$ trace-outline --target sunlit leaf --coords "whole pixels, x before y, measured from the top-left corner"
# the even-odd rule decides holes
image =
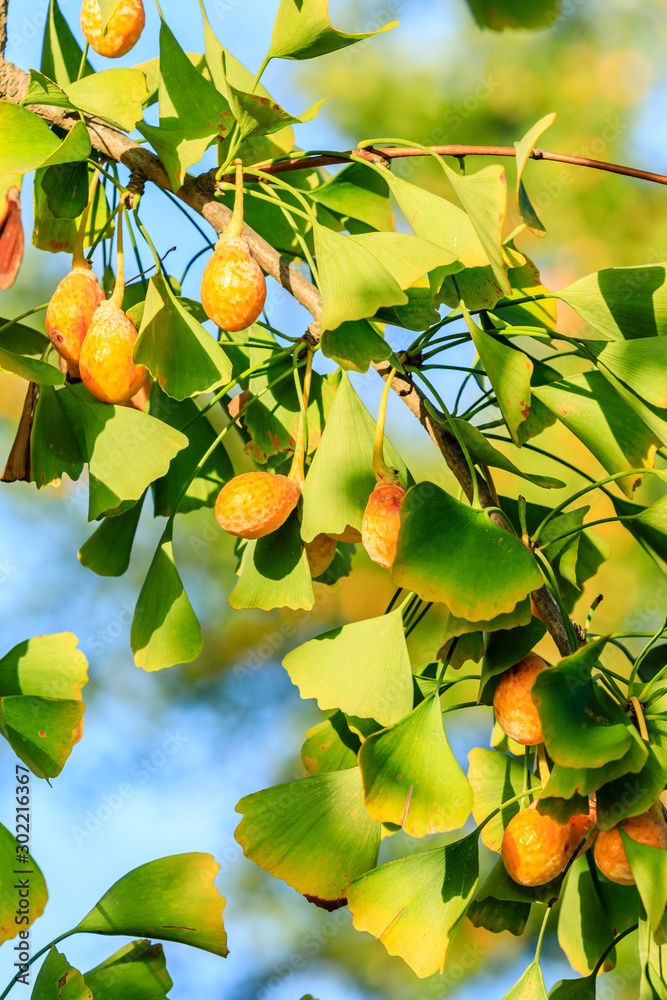
[[[381,725],[391,725],[410,713],[413,703],[413,689],[412,676],[400,608],[382,616],[352,623],[318,636],[289,653],[282,663],[292,681],[299,689],[302,698],[316,698],[320,709],[327,710],[337,708],[350,715],[376,719]]]
[[[536,29],[553,26],[561,13],[561,6],[557,0],[467,0],[477,22],[481,26],[498,31],[508,28],[527,28]]]
[[[372,460],[375,423],[352,386],[347,374],[343,373],[322,437],[307,475],[303,491],[302,536],[306,542],[311,541],[321,532],[340,534],[349,526],[360,530],[365,507],[376,483],[372,467]],[[407,483],[408,477],[406,467],[389,441],[385,439],[384,452],[386,461],[399,471],[402,482]]]
[[[18,850],[16,836],[0,823],[0,883],[4,889],[0,896],[0,944],[15,938],[21,932],[25,933],[42,914],[49,898],[44,877],[38,865],[27,851]],[[19,893],[21,886],[14,886],[20,878],[29,879],[30,899],[30,906],[27,912],[27,922],[19,923],[15,920],[21,897]],[[30,786],[19,784],[19,770],[14,780],[17,788]],[[17,869],[26,871],[26,875],[16,874]],[[17,807],[22,808],[17,799]],[[23,796],[17,791],[17,796]]]
[[[394,229],[394,220],[389,199],[389,189],[388,182],[392,175],[386,170],[387,178],[370,169],[364,164],[353,163],[344,168],[328,181],[314,189],[311,195],[312,199],[342,217],[357,219],[376,230],[387,231]],[[427,236],[435,243],[440,242]]]
[[[82,122],[77,122],[62,142],[42,119],[32,112],[9,101],[0,101],[0,129],[3,135],[3,143],[0,155],[0,174],[22,174],[39,167],[85,159],[90,153],[90,141],[86,127]]]
[[[96,116],[127,131],[131,131],[137,122],[141,120],[143,112],[143,104],[147,95],[145,75],[139,69],[115,68],[95,73],[58,87],[44,75],[31,70],[29,87],[23,101],[24,105],[39,104],[79,110]]]
[[[305,741],[301,749],[301,757],[306,770],[311,774],[340,770],[357,766],[357,754],[361,744],[359,738],[350,729],[342,712],[336,710],[331,716],[307,731]]]
[[[216,389],[231,380],[231,367],[220,345],[182,305],[161,274],[151,278],[146,296],[146,302],[134,356],[136,362],[145,365],[162,389],[170,396],[179,400]]]
[[[547,994],[541,970],[538,962],[533,962],[527,969],[519,980],[505,996],[502,1000],[547,1000]]]
[[[52,386],[63,384],[66,378],[59,369],[46,362],[15,353],[0,347],[0,371],[11,373],[38,384]]]
[[[16,645],[0,659],[0,692],[4,695],[28,695],[46,698],[69,699],[81,699],[81,688],[87,683],[87,659],[78,646],[78,638],[71,632],[62,632],[53,634],[36,636]]]
[[[254,608],[269,610],[279,607],[288,607],[294,609],[310,609],[314,602],[312,580],[305,551],[300,534],[298,515],[294,510],[285,523],[271,534],[246,543],[241,564],[239,581],[229,597],[230,606],[235,609]]]
[[[67,414],[62,405],[67,391],[58,392],[51,386],[43,385],[39,391],[30,443],[30,463],[31,477],[39,489],[48,484],[58,485],[65,474],[72,480],[77,480],[83,471],[84,460],[78,443]]]
[[[165,474],[173,457],[189,443],[187,437],[179,431],[137,409],[101,403],[92,397],[81,384],[70,388],[68,395],[62,399],[69,417],[73,412],[82,423],[82,440],[79,444],[84,447],[90,470],[89,521],[109,512],[121,513],[141,497],[150,483]]]
[[[166,24],[162,21],[160,31],[160,76],[159,99],[160,121],[159,127],[142,123],[138,128],[150,142],[164,164],[174,192],[182,185],[187,167],[199,162],[206,149],[216,137],[224,137],[228,133],[233,120],[227,100],[193,65]]]
[[[235,119],[238,124],[241,138],[245,139],[253,135],[261,135],[273,133],[285,127],[310,121],[317,115],[325,99],[323,99],[313,104],[299,116],[293,116],[287,112],[276,102],[266,97],[234,87],[227,79],[224,51],[222,57],[226,84],[225,93]]]
[[[469,764],[468,777],[473,793],[472,815],[478,825],[505,801],[519,794],[524,788],[523,764],[504,754],[496,751],[476,747],[468,754]],[[504,830],[515,815],[530,803],[530,797],[520,802],[514,802],[505,807],[485,825],[481,833],[482,842],[490,849],[498,853],[500,852]],[[528,776],[528,789],[539,788],[539,780],[529,771]]]
[[[592,641],[561,661],[556,667],[542,671],[536,678],[530,691],[539,713],[546,748],[553,761],[566,767],[583,768],[597,768],[610,761],[621,759],[630,746],[632,739],[629,729],[629,721],[623,709],[591,675],[606,642],[605,638]]]
[[[371,363],[385,360],[392,356],[392,348],[367,320],[341,323],[335,330],[328,330],[323,333],[321,340],[322,353],[340,365],[342,369],[366,372]]]
[[[359,769],[349,768],[344,770],[317,774],[285,783],[244,797],[235,808],[244,815],[235,833],[245,855],[260,867],[286,882],[311,901],[326,909],[335,909],[344,904],[346,886],[349,880],[374,867],[377,861],[380,839],[380,826],[372,821],[363,804]]]
[[[531,376],[533,372],[533,363],[524,353],[508,346],[480,328],[466,311],[464,315],[469,330],[485,371],[494,390],[497,401],[508,429],[516,445],[520,445],[519,426],[530,416],[531,402]]]
[[[610,268],[595,272],[554,293],[556,297],[569,304],[588,323],[608,340],[631,339],[664,335],[667,331],[667,282],[664,262],[623,268]]]
[[[568,799],[577,794],[587,796],[595,792],[606,784],[621,779],[625,793],[629,775],[631,783],[644,766],[648,757],[648,748],[632,725],[628,730],[631,738],[630,745],[626,753],[616,760],[609,761],[601,767],[566,767],[556,763],[552,768],[550,777],[544,790],[542,798],[554,797]],[[598,810],[598,824],[606,827],[615,825],[610,816],[607,823],[600,810]],[[630,806],[634,799],[630,798]]]
[[[511,294],[511,288],[506,271],[506,261],[503,250],[502,233],[506,210],[507,190],[504,168],[496,164],[463,176],[446,166],[446,175],[469,218],[477,234],[491,265],[495,279],[503,292],[507,295]]]
[[[462,827],[469,815],[472,805],[472,791],[451,750],[444,731],[439,697],[426,699],[400,722],[371,736],[363,743],[358,757],[364,788],[364,802],[374,820],[402,825],[408,835],[417,838]]]
[[[133,1000],[161,1000],[166,997],[173,984],[167,971],[162,944],[153,944],[147,940],[137,940],[124,946],[99,965],[84,974],[86,984],[92,989],[94,1000],[116,1000],[120,996]]]
[[[0,696],[0,733],[5,737],[16,754],[38,777],[52,778],[59,774],[71,752],[74,740],[73,736],[82,718],[84,706],[80,700],[60,699],[26,695]]]
[[[556,117],[556,113],[550,113],[539,120],[523,137],[520,141],[515,143],[516,153],[516,168],[517,174],[516,195],[518,208],[523,220],[535,236],[544,236],[546,231],[531,203],[522,180],[523,173],[531,153],[541,135],[552,124]]]
[[[45,178],[51,168],[37,169],[33,186],[34,224],[32,240],[34,247],[53,253],[64,252],[73,253],[77,231],[81,222],[81,216],[75,219],[67,218],[56,218],[49,205],[50,196],[42,186]],[[110,211],[104,191],[98,187],[93,209],[89,214],[85,227],[84,240],[84,247],[90,247],[99,234],[105,226],[105,236],[112,237],[115,231],[114,221],[109,222]],[[88,167],[88,176],[90,181],[92,168]]]
[[[268,57],[300,60],[314,58],[342,48],[395,27],[399,22],[393,21],[374,31],[352,34],[341,32],[332,27],[328,14],[328,0],[281,0],[275,19]]]
[[[607,367],[613,374],[641,397],[647,403],[660,408],[667,408],[667,342],[660,336],[629,340],[621,340],[606,344],[601,350],[596,351],[598,363]]]
[[[76,80],[79,74],[83,53],[60,10],[57,0],[50,0],[48,12],[46,17],[40,68],[41,72],[61,86]],[[87,58],[84,63],[83,72],[84,76],[94,72]]]
[[[78,970],[70,965],[66,957],[52,945],[46,957],[38,972],[31,995],[31,1000],[77,1000],[93,1000],[93,993]]]
[[[598,823],[601,829],[609,829],[627,817],[637,816],[648,810],[664,789],[667,770],[667,749],[660,746],[646,745],[648,756],[642,768],[629,781],[627,774],[605,783],[597,791],[597,801]]]
[[[344,322],[371,317],[382,307],[404,304],[409,300],[404,290],[425,273],[440,265],[448,267],[454,263],[453,255],[439,246],[411,234],[387,232],[373,232],[360,235],[341,235],[315,222],[313,229],[323,303],[322,330],[334,329]]]
[[[173,551],[173,523],[169,520],[139,594],[132,624],[130,641],[136,665],[148,671],[158,670],[195,659],[202,647],[202,632],[175,565]]]
[[[443,970],[449,948],[477,884],[478,874],[478,854],[477,833],[463,839],[440,848],[390,862],[358,878],[348,886],[348,902],[355,928],[369,932],[380,939],[390,955],[399,955],[421,979]]]
[[[77,926],[77,932],[110,935],[137,935],[182,943],[225,957],[228,952],[222,916],[225,900],[217,891],[213,881],[220,867],[210,854],[189,853],[176,855],[152,861],[133,870],[116,882]]]
[[[568,873],[561,898],[561,904],[558,922],[558,941],[573,968],[583,975],[591,974],[599,957],[612,941],[612,934],[605,910],[586,858],[582,857],[574,862]]]
[[[643,467],[651,469],[659,442],[646,426],[620,397],[599,371],[581,373],[547,386],[533,387],[533,392],[582,442],[610,474]],[[639,481],[638,477],[618,479],[617,484],[629,499]]]
[[[396,555],[392,568],[392,577],[397,585],[416,592],[424,600],[445,603],[455,616],[474,622],[512,611],[527,594],[541,586],[541,574],[533,556],[517,537],[495,525],[483,511],[474,509],[456,500],[433,483],[422,482],[408,490],[401,508],[401,522]],[[491,548],[494,554],[492,561],[487,557]]]

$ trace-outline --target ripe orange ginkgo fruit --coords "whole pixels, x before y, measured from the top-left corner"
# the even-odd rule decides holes
[[[231,221],[217,242],[203,274],[201,286],[201,303],[208,317],[220,328],[230,333],[246,329],[256,320],[262,311],[266,297],[266,282],[263,274],[242,234],[243,224],[243,171],[241,161],[236,160],[236,189],[234,209]]]
[[[299,502],[305,477],[304,471],[306,426],[305,421],[309,398],[312,368],[312,351],[308,350],[306,369],[303,388],[303,402],[292,464],[288,476],[260,471],[245,472],[233,478],[222,487],[216,499],[215,512],[219,525],[230,534],[247,539],[256,539],[266,536],[279,528],[287,519]]]
[[[506,734],[520,744],[533,746],[543,742],[542,728],[538,712],[532,697],[532,686],[538,674],[547,667],[546,662],[534,653],[529,654],[502,674],[495,691],[493,702],[496,720]]]
[[[619,826],[615,826],[609,831],[600,831],[595,843],[594,856],[598,868],[607,878],[616,883],[624,885],[632,885],[635,881],[620,834]],[[661,804],[658,800],[650,810],[640,815],[622,820],[620,825],[626,835],[641,844],[667,851],[667,826],[664,821]]]
[[[570,823],[560,824],[548,815],[538,812],[535,803],[513,816],[505,830],[502,842],[501,855],[507,872],[514,881],[525,886],[537,886],[547,884],[562,872],[573,853]]]
[[[142,0],[119,0],[105,27],[100,6],[98,0],[83,0],[80,20],[83,33],[90,46],[99,54],[108,58],[118,58],[130,51],[138,40],[144,28],[145,16]]]
[[[388,394],[396,369],[392,369],[386,381],[380,404],[377,421],[373,455],[373,468],[376,478],[376,485],[369,498],[363,515],[361,531],[361,542],[372,560],[385,569],[390,569],[395,558],[400,522],[400,510],[406,491],[400,481],[397,470],[389,468],[385,463],[383,454],[384,432]]]
[[[88,204],[82,215],[74,247],[71,271],[61,280],[50,299],[45,318],[46,329],[51,342],[66,365],[69,377],[79,378],[79,359],[82,344],[98,306],[105,300],[104,292],[91,268],[91,264],[84,255],[84,238],[87,221],[99,174],[96,170],[90,185]]]
[[[133,353],[138,333],[132,321],[121,308],[124,290],[124,266],[122,240],[123,216],[123,203],[121,203],[118,226],[117,249],[117,270],[115,287],[111,298],[98,306],[81,347],[79,362],[80,374],[85,386],[93,396],[103,402],[115,404],[125,404],[142,388],[147,376],[147,368],[133,362]]]

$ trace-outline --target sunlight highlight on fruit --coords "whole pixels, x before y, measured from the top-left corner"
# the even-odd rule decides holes
[[[495,691],[493,702],[496,720],[504,732],[521,745],[537,745],[543,741],[541,722],[531,694],[531,690],[536,677],[548,664],[534,653],[529,653],[526,657],[502,674]]]
[[[145,15],[142,0],[120,0],[106,26],[106,32],[103,25],[102,16],[98,0],[83,0],[81,11],[81,28],[88,43],[99,54],[108,58],[117,58],[123,56],[133,48],[142,33],[145,22]]]

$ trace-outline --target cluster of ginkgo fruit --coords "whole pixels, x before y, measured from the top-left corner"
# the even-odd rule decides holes
[[[637,816],[624,819],[610,830],[597,830],[596,825],[596,804],[594,798],[589,798],[588,812],[572,816],[566,823],[560,823],[548,815],[538,812],[537,801],[514,815],[504,832],[501,853],[505,868],[514,881],[527,886],[542,886],[560,875],[572,858],[594,845],[594,856],[598,869],[611,881],[624,885],[631,885],[635,882],[622,840],[619,827],[636,842],[655,848],[667,850],[667,826],[661,801],[657,800],[649,810]],[[541,721],[532,694],[533,683],[540,672],[547,668],[546,662],[534,653],[530,654],[501,675],[493,700],[496,720],[504,733],[520,745],[541,747],[543,741]]]

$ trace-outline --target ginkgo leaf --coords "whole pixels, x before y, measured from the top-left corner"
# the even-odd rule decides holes
[[[516,153],[516,168],[517,174],[516,193],[517,203],[521,216],[529,229],[537,236],[544,236],[546,231],[530,201],[523,182],[523,173],[531,153],[539,138],[547,128],[552,125],[556,117],[556,113],[550,113],[539,120],[523,137],[520,141],[515,143]]]
[[[392,861],[352,881],[346,890],[355,928],[369,932],[379,939],[391,955],[399,955],[421,979],[443,970],[449,948],[476,887],[478,878],[478,846],[476,833],[441,848]]]
[[[363,804],[360,776],[357,767],[344,770],[317,774],[286,783],[243,797],[235,808],[244,816],[235,833],[245,855],[260,867],[286,882],[317,905],[332,910],[345,904],[345,890],[349,880],[376,866],[380,840],[380,825],[372,821]]]
[[[469,762],[468,779],[472,789],[473,797],[472,813],[476,823],[480,824],[486,819],[507,800],[513,798],[524,789],[523,764],[500,752],[484,748],[476,747],[471,750],[468,756]],[[483,842],[490,850],[500,853],[504,831],[512,818],[523,808],[530,804],[531,798],[527,796],[522,802],[513,802],[501,809],[482,829],[481,836]],[[540,788],[539,780],[529,771],[527,789]]]
[[[79,970],[71,966],[66,957],[52,945],[37,975],[31,995],[31,1000],[82,1000],[93,1000],[93,994]]]
[[[345,47],[395,27],[399,22],[393,21],[374,31],[349,34],[334,29],[330,22],[328,14],[328,0],[281,0],[275,19],[270,49],[267,58],[280,58],[298,60],[314,58]]]
[[[395,584],[416,592],[423,600],[442,602],[457,617],[473,622],[492,619],[497,615],[510,612],[533,590],[541,586],[541,574],[533,556],[517,537],[495,525],[483,511],[474,509],[456,500],[435,484],[423,481],[407,491],[401,507],[401,521],[396,554],[391,572]],[[488,556],[490,549],[494,554],[492,561]]]
[[[19,850],[15,832],[13,833],[0,823],[0,884],[3,888],[0,898],[0,944],[13,939],[22,931],[29,930],[32,924],[43,914],[48,898],[46,884],[41,870],[28,851]],[[16,869],[25,869],[29,873],[30,905],[27,915],[27,922],[18,924],[16,918],[21,898],[19,894],[20,886],[13,888],[18,879]],[[22,779],[28,776],[17,771],[16,781],[17,795],[24,799],[18,788],[29,788],[28,784],[23,784]],[[23,807],[29,810],[29,806],[17,802],[17,808]]]
[[[413,706],[413,682],[400,608],[386,615],[352,623],[321,635],[298,647],[287,655],[283,663],[292,681],[299,689],[302,698],[316,698],[320,708],[326,710],[338,708],[349,715],[376,719],[381,725],[391,725],[408,714]]]
[[[225,901],[215,886],[214,879],[220,867],[209,853],[186,853],[151,861],[129,872],[115,883],[76,927],[76,932],[109,935],[138,935],[186,944],[224,957],[228,954],[226,934],[222,918]]]
[[[460,828],[464,825],[472,806],[472,790],[450,748],[443,727],[439,697],[431,697],[426,699],[400,722],[369,737],[363,744],[359,753],[359,763],[364,789],[364,802],[372,818],[378,821],[400,825],[413,838]]]

